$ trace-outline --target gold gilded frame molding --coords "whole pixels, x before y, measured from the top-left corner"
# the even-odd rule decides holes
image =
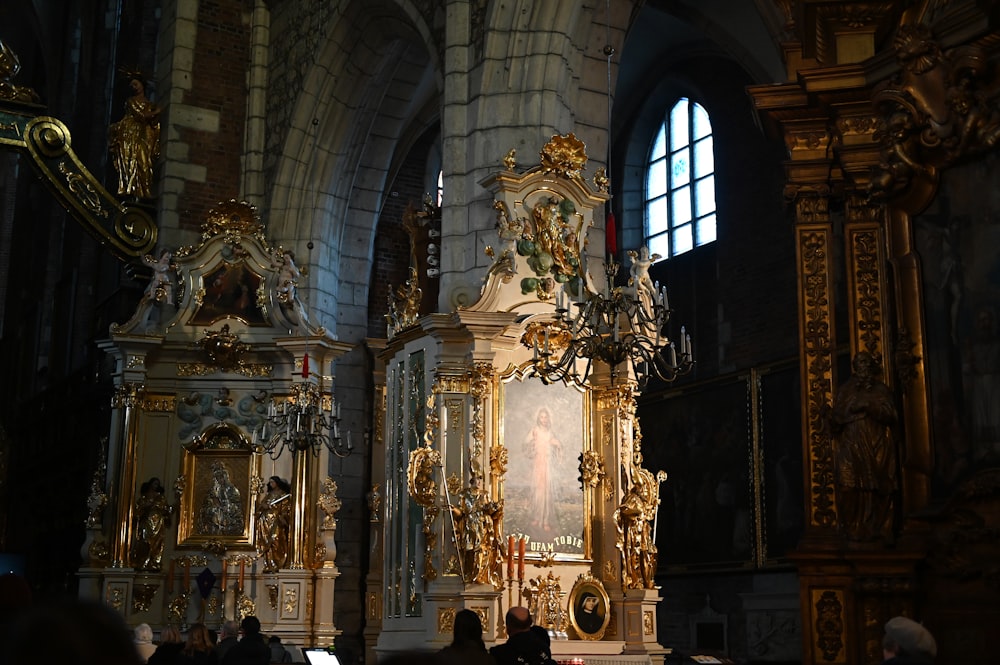
[[[254,503],[259,490],[261,456],[254,453],[245,433],[227,424],[217,424],[207,429],[183,452],[184,488],[182,493],[177,543],[179,547],[204,547],[212,543],[221,543],[231,547],[252,547],[254,528]]]
[[[602,582],[588,573],[579,576],[569,594],[568,599],[569,619],[570,625],[579,639],[591,641],[602,640],[611,620],[611,606],[609,597]],[[585,605],[593,603],[584,599],[592,595],[597,599],[590,612],[586,611]],[[591,611],[595,618],[590,618]]]
[[[500,485],[500,494],[504,502],[504,541],[510,536],[526,538],[525,558],[529,560],[570,561],[587,561],[591,559],[593,543],[591,517],[595,504],[595,485],[586,482],[581,490],[577,477],[582,473],[580,463],[594,452],[591,430],[592,411],[589,387],[558,382],[547,385],[536,377],[527,376],[527,367],[513,368],[498,376],[500,388],[497,392],[496,424],[497,442],[506,450],[506,472]],[[566,503],[570,486],[580,493],[579,525],[571,516],[572,529],[561,529],[552,524],[548,530],[527,520],[526,516],[543,517],[543,506],[535,505],[542,497],[528,493],[530,486],[537,485],[533,475],[541,472],[536,464],[526,457],[531,454],[533,430],[538,424],[543,410],[548,411],[551,431],[555,431],[561,447],[554,462],[548,465],[563,476],[562,492],[556,487],[554,496],[547,497],[555,504],[556,519],[564,524],[568,520],[560,511],[559,503]],[[579,433],[579,445],[573,445],[571,435],[574,431]]]

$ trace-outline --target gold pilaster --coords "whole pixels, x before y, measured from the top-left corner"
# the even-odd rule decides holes
[[[833,275],[831,261],[833,231],[829,220],[828,201],[825,193],[815,193],[799,197],[796,201],[796,235],[800,328],[800,358],[803,392],[803,435],[805,443],[805,476],[807,504],[807,534],[818,535],[832,530],[836,523],[832,455],[824,435],[824,414],[832,399],[834,364]]]
[[[120,412],[121,433],[122,439],[114,489],[119,494],[116,498],[116,516],[112,541],[111,568],[125,568],[129,566],[128,555],[132,534],[133,514],[136,470],[135,465],[138,420],[137,413],[146,389],[141,383],[126,382],[117,386],[112,403],[112,408]]]

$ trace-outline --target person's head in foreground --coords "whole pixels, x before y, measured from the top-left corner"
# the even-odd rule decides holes
[[[937,652],[936,643],[933,636],[923,625],[906,617],[898,616],[889,620],[885,625],[885,635],[883,639],[883,655],[885,663],[901,664],[929,664],[933,662]]]

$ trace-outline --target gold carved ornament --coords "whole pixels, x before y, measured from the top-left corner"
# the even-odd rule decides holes
[[[423,508],[423,530],[425,542],[424,567],[423,576],[426,582],[436,579],[437,572],[433,564],[432,553],[437,544],[437,535],[434,525],[440,509],[437,504],[437,484],[434,478],[435,469],[441,466],[441,454],[430,446],[440,421],[435,410],[435,394],[428,396],[425,422],[424,445],[412,450],[409,456],[407,470],[407,491],[416,504]]]

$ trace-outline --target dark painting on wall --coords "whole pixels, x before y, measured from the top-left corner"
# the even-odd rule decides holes
[[[664,572],[678,567],[723,566],[743,567],[753,562],[754,524],[751,477],[751,446],[748,377],[742,376],[695,387],[671,398],[650,401],[639,405],[637,413],[643,436],[644,466],[652,472],[667,471],[668,479],[660,488],[661,503],[655,526],[659,569]]]
[[[930,387],[931,419],[935,460],[933,491],[938,497],[947,495],[974,470],[1000,465],[1000,252],[1000,190],[995,185],[1000,174],[1000,158],[995,153],[981,160],[944,171],[940,191],[931,205],[913,220],[914,238],[921,265],[925,310],[927,354],[925,360]]]
[[[763,522],[762,563],[774,562],[786,556],[796,547],[804,529],[804,496],[801,410],[789,407],[800,404],[799,366],[793,363],[763,372],[759,380],[759,442],[763,467],[762,480]]]

